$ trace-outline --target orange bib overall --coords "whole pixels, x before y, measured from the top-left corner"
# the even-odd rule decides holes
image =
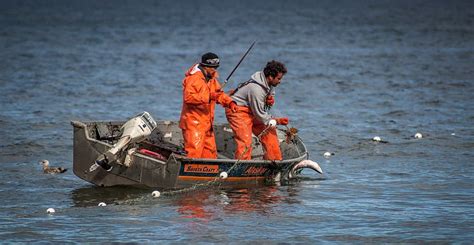
[[[234,133],[234,139],[236,143],[235,159],[250,160],[251,158],[252,150],[251,146],[252,142],[252,133],[259,137],[259,139],[263,146],[264,150],[264,159],[269,160],[282,160],[282,157],[277,134],[275,127],[268,127],[261,122],[257,121],[250,110],[248,106],[238,106],[237,112],[232,112],[230,109],[226,108],[226,113],[227,119]]]

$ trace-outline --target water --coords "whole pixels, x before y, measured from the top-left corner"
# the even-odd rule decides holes
[[[410,242],[472,243],[474,239],[474,152],[474,85],[474,3],[470,1],[216,1],[212,2],[178,1],[1,1],[0,6],[0,164],[0,240],[4,242],[209,242],[218,243],[241,242],[270,242],[309,243],[318,242],[365,243]],[[227,76],[242,54],[255,39],[258,43],[233,77],[229,88],[246,79],[272,58],[286,62],[289,71],[277,91],[275,114],[289,116],[292,125],[299,129],[313,160],[319,162],[326,174],[324,178],[305,170],[301,180],[282,186],[265,186],[247,189],[208,189],[153,199],[149,190],[114,188],[95,188],[72,174],[72,120],[122,120],[144,110],[149,111],[155,118],[178,120],[181,106],[181,82],[185,70],[205,52],[212,51],[221,56],[221,77]],[[54,176],[42,174],[38,161],[43,159],[70,169],[66,174]],[[374,143],[370,139],[375,136],[383,137],[389,144]],[[216,110],[218,122],[225,122],[223,109]],[[329,160],[322,157],[325,150],[336,153]],[[411,137],[418,131],[425,137],[417,140]],[[53,216],[44,212],[50,207],[57,209]],[[98,202],[107,202],[107,207],[97,207]]]

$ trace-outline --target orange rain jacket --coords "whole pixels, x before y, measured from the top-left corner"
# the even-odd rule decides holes
[[[214,111],[216,102],[227,108],[233,100],[227,95],[223,93],[215,100],[210,100],[211,93],[221,90],[221,87],[217,79],[218,73],[207,81],[204,75],[198,64],[194,64],[186,73],[182,83],[183,87],[183,103],[179,126],[182,129],[185,142],[185,149],[188,153],[187,157],[196,158],[210,157],[202,152],[204,147],[208,149],[215,148],[215,142],[214,135],[211,129],[214,119]],[[195,135],[203,135],[202,138],[197,139]]]

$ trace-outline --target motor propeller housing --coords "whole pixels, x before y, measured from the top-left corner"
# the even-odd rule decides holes
[[[152,133],[153,130],[157,127],[157,123],[151,116],[148,112],[144,112],[137,115],[126,122],[121,128],[122,134],[120,138],[117,143],[113,145],[113,147],[103,154],[100,155],[96,160],[91,169],[95,170],[94,165],[98,165],[105,169],[105,170],[110,171],[113,167],[109,164],[117,161],[119,153],[128,148],[129,144],[137,143],[143,140]]]

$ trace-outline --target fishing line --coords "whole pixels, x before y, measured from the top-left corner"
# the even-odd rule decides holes
[[[294,144],[298,155],[302,155],[301,154],[300,150],[298,146],[294,141],[293,139],[288,140],[288,137],[293,137],[297,134],[295,132],[293,136],[292,128],[290,123],[289,121],[287,125],[285,125],[286,129],[287,144],[289,140],[290,144]],[[279,109],[274,107],[269,107],[271,108],[268,111],[269,113],[273,110],[276,117],[279,117],[283,115]],[[296,127],[295,130],[297,130]]]
[[[219,186],[223,183],[219,181],[221,178],[219,175],[212,180],[202,183],[197,183],[189,187],[177,190],[164,191],[162,194],[171,196],[176,194],[188,192],[199,188],[202,187],[210,186],[218,182]],[[239,166],[242,160],[242,156],[246,154],[247,152],[251,147],[246,146],[244,150],[237,161],[226,171],[229,174],[236,168]],[[125,201],[127,202],[123,202],[121,203],[129,204],[133,204],[134,202],[138,202],[147,198],[148,198],[148,195],[142,197],[130,200]],[[98,154],[103,154],[98,150],[94,147],[91,148]],[[173,154],[171,157],[173,157],[175,161],[178,161]],[[267,130],[266,128],[259,136]]]
[[[190,191],[195,190],[201,187],[205,187],[213,185],[214,183],[218,183],[219,184],[215,186],[221,187],[219,186],[223,183],[217,180],[221,179],[218,175],[218,177],[216,177],[212,180],[202,183],[197,183],[189,187],[177,190],[162,191],[164,192],[160,193],[164,196],[173,196],[179,194],[185,193]],[[150,198],[148,194],[141,197],[125,201],[120,204],[134,204],[136,203]],[[237,161],[233,164],[234,165],[225,172],[229,173],[235,168],[239,165],[242,159],[237,159]],[[246,147],[240,158],[248,151],[249,147]],[[174,158],[174,154],[173,157],[175,161],[178,161]]]
[[[219,180],[221,179],[219,175],[212,180],[202,183],[198,183],[193,185],[190,187],[177,190],[166,191],[162,193],[164,194],[162,195],[173,195],[186,192],[197,189],[199,187],[203,187],[210,186],[215,183]],[[246,154],[247,152],[251,147],[248,147],[248,145],[234,164],[233,164],[231,168],[230,168],[226,171],[229,175],[233,169],[234,170],[239,164],[240,164],[242,156]],[[219,186],[220,186],[221,182],[218,182]]]

